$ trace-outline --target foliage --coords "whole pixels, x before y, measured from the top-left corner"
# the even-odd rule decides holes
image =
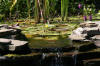
[[[12,2],[10,1],[12,0],[0,0],[0,14],[2,14],[6,15],[7,18],[9,15],[9,10]]]
[[[63,21],[65,17],[67,19],[68,14],[68,10],[69,0],[61,0],[61,16]]]
[[[49,12],[50,10],[50,14],[52,17],[55,16],[56,12],[56,8],[57,2],[56,0],[50,0],[49,6],[50,6],[49,10],[50,8]],[[58,8],[58,7],[57,6],[57,8]]]
[[[90,6],[91,6],[91,11],[92,14],[95,14],[95,8],[94,4],[90,4],[90,5],[87,3],[89,0],[86,0],[86,2],[83,0],[79,1],[81,0],[74,1],[76,0],[0,0],[0,14],[2,14],[9,18],[10,13],[11,13],[13,17],[18,18],[25,18],[29,17],[30,18],[32,17],[33,18],[34,16],[37,22],[40,22],[41,19],[43,21],[44,19],[44,22],[48,22],[46,21],[50,19],[47,18],[51,18],[53,19],[55,17],[62,17],[62,20],[67,19],[67,16],[72,15],[70,16],[74,15],[77,15],[80,11],[80,15],[84,14],[82,13],[86,14],[84,13],[89,12],[87,9],[90,9],[90,7],[89,7],[87,8],[88,4]],[[83,7],[80,9],[78,8],[78,4],[81,3]],[[93,3],[94,1],[95,0],[91,1]],[[84,10],[83,12],[83,8],[84,6]],[[85,10],[86,8],[86,11]]]
[[[16,4],[17,2],[17,0],[13,0],[12,3],[11,7],[10,8],[10,13]]]
[[[39,4],[39,0],[35,0],[35,11],[34,15],[35,13],[35,18],[37,22],[40,22],[40,15]]]
[[[89,5],[85,5],[83,9],[84,15],[91,15],[89,14],[95,15],[95,5],[93,4]]]
[[[28,18],[30,18],[30,9],[31,3],[30,5],[30,0],[26,0],[27,4],[28,12]]]
[[[44,13],[43,11],[44,18],[43,16],[45,22],[47,22],[47,21],[49,17],[49,11],[50,7],[49,4],[49,0],[44,0],[44,8],[43,6],[44,10],[43,9]]]

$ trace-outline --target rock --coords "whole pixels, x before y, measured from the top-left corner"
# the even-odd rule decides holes
[[[78,27],[75,31],[74,29],[72,33],[69,37],[73,40],[82,40],[86,39],[87,40],[91,40],[92,37],[96,35],[100,35],[100,22],[84,22],[86,23],[81,23],[79,29]]]
[[[100,40],[96,40],[95,42],[94,40],[94,44],[98,47],[100,47]]]
[[[80,27],[97,27],[99,25],[97,23],[91,22],[84,22],[86,23],[82,23],[81,22]]]
[[[86,66],[99,66],[100,64],[100,58],[95,58],[91,59],[83,60],[83,65]]]
[[[0,38],[0,43],[5,44],[11,44],[11,40],[9,39]]]
[[[77,35],[81,35],[81,33],[82,33],[84,29],[80,27],[78,28],[77,29],[73,31],[73,34]]]
[[[11,44],[15,46],[19,46],[24,45],[29,43],[26,41],[15,40],[11,40]]]
[[[4,60],[8,58],[5,56],[0,56],[0,60]]]
[[[3,27],[1,28],[6,28],[7,29],[8,28],[8,24],[4,24],[2,25]]]
[[[27,41],[23,41],[17,40],[8,39],[0,38],[0,43],[3,43],[1,44],[0,45],[0,49],[5,50],[14,51],[18,49],[19,50],[22,50],[26,48],[21,48],[27,45],[29,43]],[[7,49],[2,49],[5,48]],[[19,48],[20,48],[21,49],[19,49]]]
[[[18,25],[17,23],[15,27],[8,26],[7,24],[2,24],[4,25],[0,25],[0,37],[4,37],[2,38],[0,38],[0,50],[2,51],[6,51],[4,50],[9,51],[21,51],[27,49],[27,46],[28,42],[26,41],[20,41],[23,39],[17,40],[16,41],[17,37],[22,37],[21,31],[22,30],[17,27],[19,27],[19,23]],[[10,39],[7,39],[8,38]],[[28,49],[29,49],[29,48],[28,47]]]
[[[79,41],[85,40],[85,38],[79,35],[71,35],[68,37],[72,40],[81,40]]]
[[[68,37],[72,40],[82,40],[80,41],[85,40],[85,38],[86,34],[82,34],[84,30],[84,29],[80,27],[75,30],[73,30],[72,34]]]
[[[22,50],[26,48],[21,48],[28,44],[28,42],[26,41],[15,40],[11,40],[11,45],[9,45],[9,49],[10,51],[14,51],[18,49],[18,50]]]
[[[100,40],[100,35],[96,35],[91,38],[94,40]]]

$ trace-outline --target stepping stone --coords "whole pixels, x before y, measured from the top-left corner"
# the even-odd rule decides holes
[[[5,50],[10,51],[17,51],[18,49],[18,51],[27,49],[27,46],[28,42],[26,41],[15,40],[12,38],[16,37],[17,34],[18,36],[21,35],[21,29],[18,29],[19,27],[18,23],[15,27],[9,26],[6,24],[2,24],[4,25],[0,25],[0,37],[6,37],[6,38],[0,38],[0,50],[4,50],[5,52]],[[10,39],[5,39],[8,38]]]
[[[29,42],[25,41],[15,40],[11,40],[11,44],[15,46],[21,46],[27,44]]]
[[[100,35],[96,35],[91,38],[95,40],[100,40]]]
[[[11,40],[11,45],[9,45],[9,49],[10,51],[21,50],[22,50],[26,48],[22,48],[28,44],[28,42],[26,41],[15,40]]]
[[[14,40],[10,39],[0,38],[0,49],[4,50],[14,51],[18,49],[18,50],[22,50],[26,48],[24,47],[27,46],[28,42],[26,41]],[[5,48],[6,48],[7,49],[5,49]]]
[[[11,43],[11,40],[10,39],[0,38],[0,43],[7,44]]]
[[[94,44],[98,47],[100,47],[100,40],[96,40],[95,42],[94,40]]]
[[[71,35],[68,37],[72,40],[84,40],[85,38],[79,35]]]

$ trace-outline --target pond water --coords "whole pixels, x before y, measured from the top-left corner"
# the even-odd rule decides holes
[[[41,51],[37,52],[33,52],[33,51],[29,54],[23,55],[25,56],[21,55],[17,56],[17,55],[9,57],[7,57],[3,59],[2,58],[1,56],[0,62],[0,66],[19,66],[17,65],[24,66],[24,65],[31,66],[87,66],[90,65],[86,63],[92,63],[90,62],[86,62],[86,60],[90,59],[99,58],[100,58],[99,56],[100,56],[100,49],[98,49],[99,52],[97,52],[97,47],[92,43],[90,42],[72,42],[68,37],[68,35],[55,35],[57,36],[52,35],[54,36],[48,35],[43,36],[45,35],[40,36],[42,35],[26,35],[28,39],[29,43],[29,47],[33,49],[30,50],[37,48],[35,49],[39,48],[37,49]],[[95,53],[95,57],[94,55]],[[85,61],[83,61],[84,59]],[[94,61],[93,63],[95,63]],[[92,66],[91,64],[90,66]],[[46,48],[48,49],[45,49]],[[100,59],[99,60],[100,62]]]
[[[32,48],[51,48],[64,47],[71,45],[70,39],[67,38],[69,37],[63,36],[45,36],[39,37],[41,36],[37,36],[35,37],[33,36],[27,39],[29,39],[29,46]]]

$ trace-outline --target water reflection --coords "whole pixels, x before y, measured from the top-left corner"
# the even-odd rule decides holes
[[[72,56],[74,61],[74,66],[78,65],[77,64],[77,54],[78,56],[80,46],[78,45],[75,50]]]

